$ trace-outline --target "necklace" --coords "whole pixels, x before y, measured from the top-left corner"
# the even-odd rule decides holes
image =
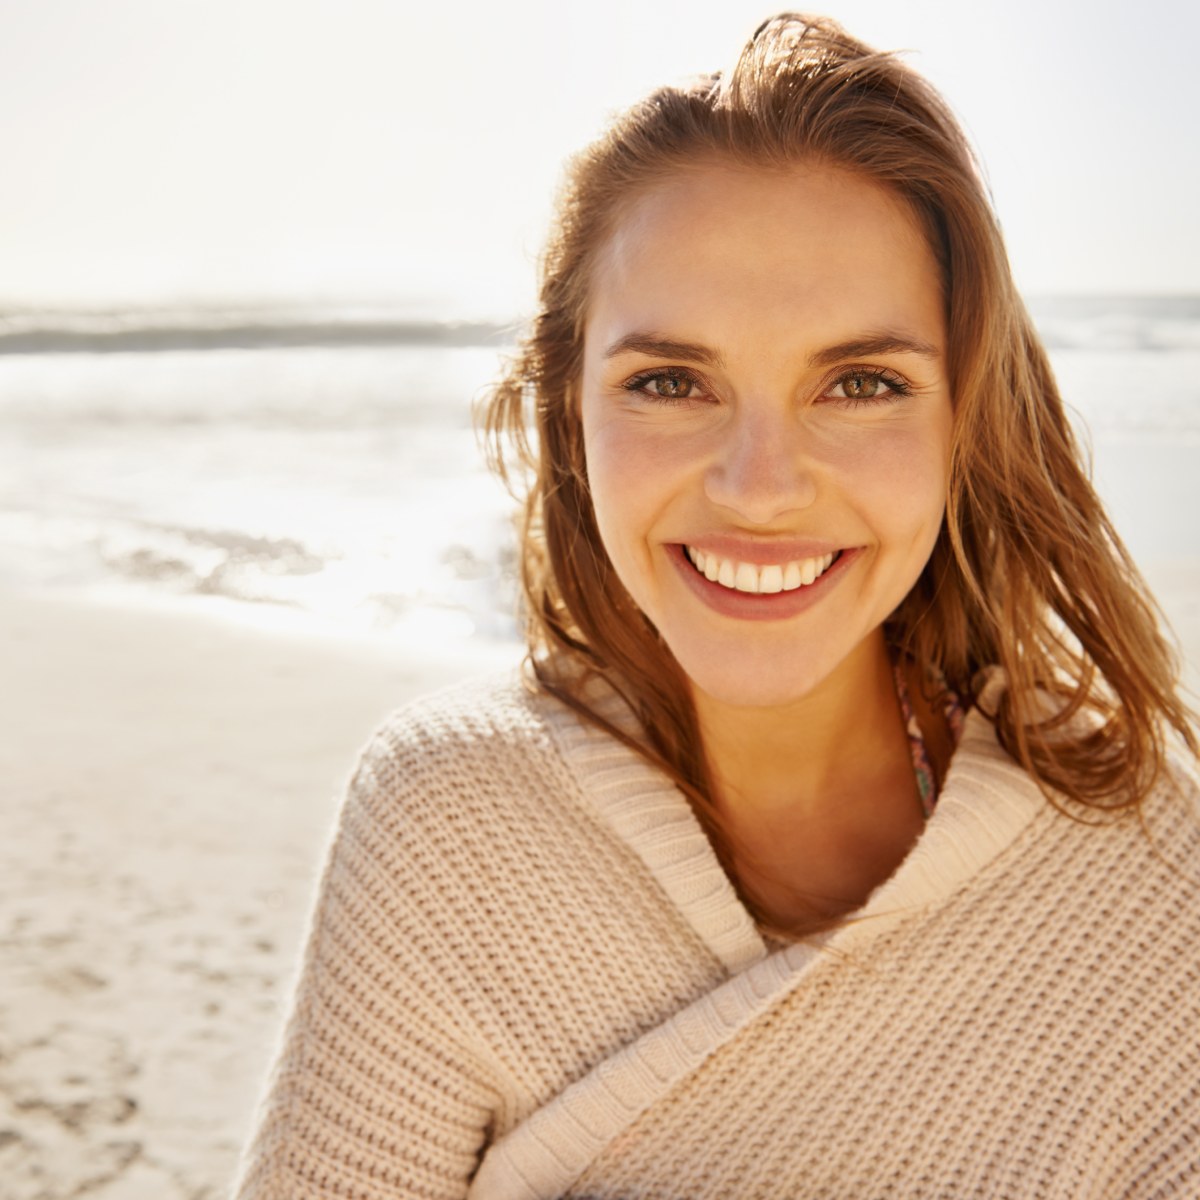
[[[935,809],[938,797],[937,779],[932,767],[923,733],[912,707],[903,662],[898,659],[893,663],[893,673],[897,695],[909,743],[913,766],[924,815],[927,820]],[[961,698],[948,684],[939,669],[930,667],[926,676],[935,684],[953,749],[958,745],[962,732],[965,708]]]

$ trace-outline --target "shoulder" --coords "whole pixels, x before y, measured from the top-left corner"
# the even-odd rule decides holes
[[[1086,940],[1106,937],[1120,929],[1117,945],[1144,943],[1148,929],[1157,931],[1143,954],[1195,965],[1200,936],[1200,787],[1192,764],[1178,754],[1170,754],[1155,785],[1137,806],[1106,810],[1085,805],[1043,787],[1003,748],[986,713],[971,713],[929,833],[946,826],[956,835],[943,857],[956,865],[979,846],[999,848],[988,858],[991,868],[974,876],[979,887],[995,887],[1007,896],[1008,913],[1019,926],[1026,915],[1034,915],[1040,924],[1066,927]]]
[[[973,845],[1009,820],[1019,831],[957,892],[931,945],[982,979],[991,979],[993,970],[1012,971],[1016,999],[1040,1010],[1088,1014],[1074,1037],[1090,1053],[1113,1053],[1122,1066],[1111,1074],[1114,1095],[1129,1082],[1128,1064],[1195,1063],[1195,1030],[1200,1019],[1200,990],[1195,986],[1200,966],[1200,788],[1186,761],[1171,756],[1160,780],[1138,809],[1105,812],[1071,803],[1062,795],[1046,796],[1002,748],[983,722],[975,720],[968,731],[967,774],[954,782],[970,784],[947,798],[961,810],[948,812]],[[956,842],[952,859],[957,864],[964,852]]]
[[[514,670],[455,685],[413,701],[394,711],[376,730],[363,751],[356,778],[364,776],[379,780],[411,779],[413,773],[443,777],[504,768],[509,758],[552,753],[549,723],[559,717],[557,701],[532,689],[518,670]]]
[[[498,845],[506,839],[545,840],[561,832],[564,824],[577,826],[592,819],[584,788],[562,748],[563,730],[579,726],[579,719],[558,701],[531,686],[516,670],[451,687],[403,706],[385,720],[367,743],[352,777],[342,817],[342,827],[361,825],[376,842],[421,846],[452,858],[474,843]]]
[[[1155,854],[1161,841],[1170,843],[1170,857],[1177,866],[1191,861],[1195,874],[1200,874],[1200,766],[1182,745],[1173,743],[1164,731],[1168,744],[1159,774],[1137,807],[1126,805],[1115,811],[1092,807],[1039,785],[1001,744],[996,729],[996,713],[1009,680],[1001,667],[988,667],[978,673],[973,682],[975,704],[968,718],[961,748],[974,751],[956,756],[951,768],[958,766],[958,759],[971,760],[993,786],[1003,782],[1009,790],[1023,786],[1028,793],[1031,784],[1073,830],[1089,841],[1086,829],[1094,828],[1114,830],[1112,840],[1120,841],[1122,835],[1141,843],[1146,853]],[[1087,714],[1077,714],[1066,728],[1082,733],[1094,730],[1095,719]],[[1058,701],[1039,692],[1045,714],[1052,717],[1058,709]]]
[[[1174,751],[1168,754],[1161,778],[1143,805],[1141,827],[1158,863],[1192,884],[1193,892],[1200,892],[1200,779],[1195,761],[1183,753]]]
[[[1044,921],[1060,920],[1074,926],[1063,942],[1076,942],[1081,960],[1090,955],[1108,958],[1108,970],[1120,964],[1108,982],[1113,994],[1136,999],[1143,1015],[1157,1011],[1164,997],[1189,995],[1185,1006],[1194,1020],[1200,1020],[1200,991],[1193,986],[1200,963],[1200,789],[1186,765],[1172,757],[1154,789],[1138,807],[1107,814],[1066,805],[1049,813],[1039,849],[1030,854],[1037,862],[1030,874],[1038,876]]]
[[[1166,787],[1196,823],[1200,824],[1200,764],[1183,748],[1172,748],[1168,753],[1166,761],[1165,780]]]
[[[1139,895],[1143,887],[1161,898],[1173,900],[1181,915],[1200,931],[1200,829],[1200,786],[1194,762],[1173,750],[1166,755],[1156,781],[1137,805],[1110,812],[1075,804],[1062,796],[1058,814],[1076,834],[1081,845],[1095,846],[1094,854],[1111,858],[1106,877],[1109,885]]]

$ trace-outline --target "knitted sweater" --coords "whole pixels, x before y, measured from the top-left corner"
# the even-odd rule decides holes
[[[1045,1198],[1100,1200],[1200,1197],[1200,822],[1195,783],[1175,768],[1146,806],[1146,830],[1133,818],[1086,825],[1060,814],[998,746],[988,720],[971,713],[935,813],[904,863],[854,918],[820,944],[768,950],[682,795],[642,760],[553,701],[508,680],[460,688],[401,711],[375,736],[353,778],[323,880],[295,1005],[238,1193],[242,1200],[450,1200],[719,1200]]]

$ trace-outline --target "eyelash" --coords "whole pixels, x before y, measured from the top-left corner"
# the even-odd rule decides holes
[[[695,396],[673,397],[657,395],[652,392],[646,392],[642,390],[657,380],[669,380],[698,387],[702,386],[702,381],[690,371],[678,368],[652,370],[640,373],[622,384],[623,389],[632,392],[641,392],[647,400],[666,406],[670,406],[687,403],[695,399]]]
[[[832,397],[831,402],[848,409],[894,402],[913,393],[912,385],[891,370],[875,367],[854,367],[842,371],[828,386],[824,394],[854,378],[880,382],[889,390],[885,395],[876,397]],[[637,374],[621,385],[624,390],[641,394],[653,403],[668,407],[692,402],[699,397],[693,395],[678,397],[662,396],[643,390],[658,380],[668,380],[698,388],[704,386],[701,378],[690,371],[682,368],[653,369]]]
[[[844,384],[847,380],[855,378],[876,381],[886,386],[888,391],[885,395],[877,397],[858,398],[846,396],[834,398],[834,402],[845,408],[855,409],[861,407],[895,402],[910,395],[913,390],[912,385],[902,377],[889,369],[873,367],[854,367],[843,371],[833,382],[831,388]]]

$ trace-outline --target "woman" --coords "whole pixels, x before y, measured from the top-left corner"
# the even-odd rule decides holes
[[[530,482],[522,542],[531,650],[528,678],[456,690],[396,715],[376,737],[353,780],[326,875],[294,1014],[240,1194],[247,1197],[657,1198],[1200,1195],[1200,835],[1196,788],[1166,748],[1169,733],[1198,750],[1153,606],[1084,476],[1046,358],[1012,285],[999,233],[961,133],[936,95],[895,59],[868,51],[831,23],[785,15],[762,26],[730,74],[652,95],[574,162],[543,269],[540,315],[484,415],[501,465]]]

